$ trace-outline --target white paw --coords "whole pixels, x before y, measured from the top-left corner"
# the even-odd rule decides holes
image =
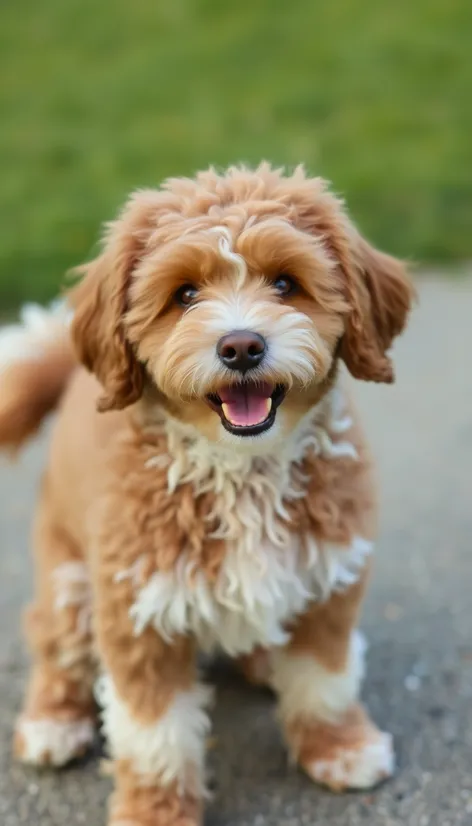
[[[331,759],[313,761],[305,766],[305,770],[313,780],[334,790],[357,789],[370,789],[393,774],[395,766],[392,736],[387,733],[379,732],[378,737],[374,740],[366,742],[356,749],[339,749]]]
[[[16,727],[16,749],[18,757],[25,763],[36,765],[50,765],[58,767],[66,764],[76,757],[82,755],[94,740],[94,726],[90,719],[84,719],[73,721],[61,721],[45,718],[35,720],[25,717],[20,717]]]

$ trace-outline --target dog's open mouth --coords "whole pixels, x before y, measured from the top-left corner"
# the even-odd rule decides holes
[[[239,384],[222,388],[218,393],[207,395],[207,401],[212,409],[219,414],[222,423],[226,430],[235,435],[242,436],[253,436],[264,432],[271,428],[274,423],[277,409],[284,399],[286,391],[283,385],[274,385],[267,383],[244,382]]]

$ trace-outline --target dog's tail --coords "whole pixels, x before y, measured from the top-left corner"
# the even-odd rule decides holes
[[[69,328],[70,312],[64,303],[56,302],[47,309],[31,304],[22,307],[19,324],[0,328],[0,449],[7,448],[14,452],[37,431],[44,417],[56,407],[69,377],[77,363],[72,344]]]

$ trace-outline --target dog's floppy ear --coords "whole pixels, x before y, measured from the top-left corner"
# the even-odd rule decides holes
[[[119,218],[109,226],[105,238],[103,252],[94,260],[78,269],[83,278],[70,292],[69,300],[73,309],[72,336],[79,359],[88,370],[96,375],[105,391],[98,403],[98,410],[103,411],[123,408],[139,400],[143,389],[144,373],[134,354],[126,335],[124,317],[127,309],[128,291],[132,273],[139,259],[156,215],[155,193],[140,192],[132,196]]]
[[[379,382],[391,383],[394,379],[394,370],[388,352],[395,337],[402,332],[415,296],[415,291],[404,264],[393,257],[374,248],[351,227],[348,248],[348,261],[341,262],[346,280],[346,295],[350,309],[346,317],[345,332],[341,343],[340,354],[350,372],[355,378]]]
[[[330,193],[327,182],[320,178],[307,178],[303,168],[299,167],[290,180],[289,200],[294,204],[298,220],[302,228],[318,238],[337,265],[345,300],[345,331],[339,347],[339,354],[354,377],[365,380],[390,383],[394,378],[393,366],[388,353],[394,339],[403,329],[416,294],[404,264],[393,257],[377,250],[361,236],[346,214],[342,200]]]

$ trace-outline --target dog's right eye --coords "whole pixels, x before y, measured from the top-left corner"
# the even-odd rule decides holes
[[[176,302],[181,306],[186,307],[190,306],[194,302],[198,295],[198,289],[190,284],[185,284],[176,292],[175,297]]]

